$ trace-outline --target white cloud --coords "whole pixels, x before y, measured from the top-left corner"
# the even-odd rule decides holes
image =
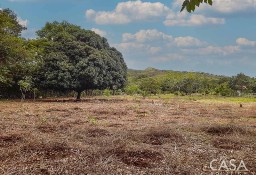
[[[131,21],[126,15],[122,14],[117,14],[114,12],[104,12],[106,11],[98,12],[95,11],[91,9],[86,11],[86,17],[94,21],[98,24],[126,24],[130,22]]]
[[[116,12],[119,14],[126,14],[127,16],[131,16],[131,18],[139,20],[142,19],[142,20],[147,19],[154,17],[157,17],[164,16],[169,10],[170,9],[163,4],[159,2],[152,3],[150,2],[143,2],[139,0],[137,1],[130,1],[119,3],[116,8]]]
[[[225,24],[225,19],[223,18],[218,18],[206,17],[202,15],[197,15],[193,14],[188,16],[186,12],[184,12],[180,14],[169,14],[164,22],[165,25],[168,26],[197,26],[209,24]]]
[[[140,49],[145,48],[144,44],[132,42],[125,42],[115,45],[117,47],[121,50],[124,51],[128,51],[134,49]]]
[[[152,55],[156,54],[162,50],[162,48],[160,47],[150,46],[152,45],[142,43],[132,42],[125,42],[118,44],[114,44],[114,48],[115,47],[122,52],[127,53],[135,53],[136,55],[143,54],[143,55],[146,54]]]
[[[116,45],[117,48],[126,53],[135,53],[153,55],[157,54],[174,41],[172,36],[159,31],[155,29],[149,29],[147,30],[141,30],[137,32],[134,34],[128,33],[124,33],[122,36],[122,43]]]
[[[238,45],[249,46],[256,46],[256,41],[252,41],[245,38],[238,38],[236,41],[236,42]]]
[[[213,6],[211,7],[207,6],[209,5],[204,5],[203,4],[202,9],[207,9],[207,10],[211,8],[216,11],[218,12],[225,13],[231,13],[242,12],[255,11],[256,9],[256,0],[221,0],[214,0],[213,2]]]
[[[92,9],[90,9],[86,11],[85,14],[87,18],[91,19],[95,17],[95,15],[97,12]]]
[[[158,56],[152,58],[153,61],[157,62],[161,61],[159,62],[165,62],[177,60],[181,61],[186,59],[186,57],[180,54],[176,53],[169,53],[169,54]]]
[[[158,2],[153,3],[149,2],[143,2],[139,0],[135,1],[119,2],[116,7],[113,11],[101,11],[97,12],[91,9],[87,10],[85,14],[87,18],[94,21],[98,24],[125,24],[136,21],[153,20],[157,18],[166,16],[170,9],[162,3]]]
[[[156,55],[163,52],[167,52],[167,53],[171,50],[175,50],[176,53],[178,49],[179,51],[183,48],[198,48],[204,45],[208,46],[209,44],[196,38],[189,36],[181,37],[177,37],[175,38],[171,35],[162,32],[155,29],[149,29],[147,30],[141,30],[133,34],[131,33],[124,33],[122,36],[122,42],[118,44],[115,44],[115,48],[116,46],[121,52],[129,54],[133,54]],[[168,54],[168,60],[170,56]]]
[[[124,33],[122,36],[122,38],[123,42],[127,42],[128,41],[136,39],[134,38],[136,37],[132,34],[128,33]]]
[[[131,33],[124,33],[122,36],[122,42],[114,45],[119,50],[126,56],[128,55],[133,58],[135,57],[139,57],[145,60],[156,62],[156,61],[165,62],[174,61],[178,61],[182,62],[188,60],[199,59],[207,58],[208,61],[216,62],[219,58],[229,58],[230,55],[232,55],[244,52],[240,46],[236,45],[216,46],[191,36],[186,36],[174,37],[171,35],[162,32],[155,29],[151,29],[147,30],[141,30],[133,34]],[[252,45],[251,41],[244,40],[251,45]],[[215,58],[216,60],[212,60],[209,58]],[[241,40],[238,39],[237,42]]]
[[[106,37],[107,33],[107,32],[104,31],[96,28],[92,28],[91,30],[95,32],[97,34],[103,37]]]
[[[26,20],[24,20],[20,17],[17,18],[19,24],[23,26],[23,27],[27,27],[29,22],[26,18]]]
[[[179,47],[195,46],[200,46],[204,44],[206,44],[206,42],[203,42],[196,38],[189,36],[185,37],[177,37],[174,39],[174,43]]]
[[[122,36],[122,42],[125,43],[135,43],[149,45],[155,48],[164,47],[169,48],[174,46],[177,47],[198,47],[204,45],[208,45],[207,43],[200,40],[196,38],[189,36],[182,37],[178,37],[174,38],[174,37],[165,33],[159,31],[155,29],[150,29],[146,30],[141,30],[139,31],[134,34],[128,33],[124,33]]]
[[[225,56],[236,53],[240,51],[240,47],[235,45],[233,47],[232,45],[228,46],[222,46],[224,47],[216,46],[211,46],[210,44],[210,46],[198,48],[199,49],[183,49],[184,52],[189,53],[195,53],[201,55],[221,55]]]
[[[151,54],[155,54],[161,51],[163,49],[160,47],[151,47],[150,46],[149,51]]]
[[[131,42],[123,42],[121,43],[112,45],[115,47],[120,51],[123,53],[128,53],[133,54],[133,53],[137,55],[135,56],[141,55],[139,54],[149,54],[150,47],[151,46],[147,45],[141,43]],[[146,50],[146,53],[145,52]]]
[[[168,35],[155,29],[151,29],[147,30],[141,30],[138,32],[134,34],[126,33],[123,34],[122,38],[124,42],[130,41],[134,41],[142,43],[143,42],[162,41],[168,41],[166,42],[172,41],[172,36],[170,35]]]

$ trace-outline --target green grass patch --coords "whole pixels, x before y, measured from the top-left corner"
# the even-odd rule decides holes
[[[213,95],[193,95],[179,96],[172,94],[158,94],[160,95],[155,95],[149,96],[146,98],[155,99],[159,98],[162,99],[167,99],[178,98],[182,100],[203,101],[201,102],[217,102],[215,103],[224,102],[228,102],[243,103],[252,102],[256,102],[256,97],[225,97]]]
[[[251,97],[222,97],[216,96],[213,98],[214,97],[206,98],[208,97],[199,99],[197,100],[208,102],[227,102],[242,103],[256,102],[256,98],[254,97],[255,98]]]

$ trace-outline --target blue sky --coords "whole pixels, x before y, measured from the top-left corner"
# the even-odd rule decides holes
[[[154,67],[160,69],[166,69],[182,71],[197,71],[206,72],[223,75],[235,75],[241,72],[251,76],[256,76],[256,0],[213,0],[213,6],[203,5],[194,13],[190,14],[186,12],[180,13],[179,11],[183,0],[160,0],[158,1],[148,0],[123,1],[105,0],[6,0],[0,0],[0,8],[9,8],[17,13],[20,23],[28,27],[27,31],[23,31],[23,36],[27,38],[36,38],[35,32],[44,26],[47,21],[51,22],[55,20],[60,21],[66,20],[83,28],[92,30],[108,39],[109,43],[123,53],[126,62],[129,68],[138,69],[144,69],[148,67]]]

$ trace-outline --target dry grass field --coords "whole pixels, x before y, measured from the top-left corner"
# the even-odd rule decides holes
[[[228,160],[234,159],[237,167],[242,159],[245,164],[249,174],[256,172],[256,103],[244,103],[242,107],[237,103],[229,102],[207,102],[175,98],[167,99],[138,99],[132,98],[128,99],[114,98],[88,98],[80,102],[64,101],[27,101],[23,102],[15,101],[0,101],[0,175],[48,175],[52,174],[69,175],[91,174],[103,175],[119,174],[121,175],[132,174],[146,175],[153,174],[157,175],[172,174],[210,174],[210,162],[215,159],[214,166],[218,168],[222,160]]]

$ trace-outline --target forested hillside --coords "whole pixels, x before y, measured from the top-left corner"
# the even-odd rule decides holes
[[[128,79],[129,83],[125,89],[126,93],[131,94],[140,94],[144,95],[164,93],[173,93],[177,95],[189,95],[193,93],[196,93],[205,95],[209,94],[213,95],[230,96],[238,96],[251,94],[256,93],[256,79],[252,77],[247,76],[242,73],[240,73],[235,76],[230,77],[226,76],[222,76],[199,72],[183,72],[167,70],[160,70],[152,68],[148,68],[144,70],[128,70]]]

